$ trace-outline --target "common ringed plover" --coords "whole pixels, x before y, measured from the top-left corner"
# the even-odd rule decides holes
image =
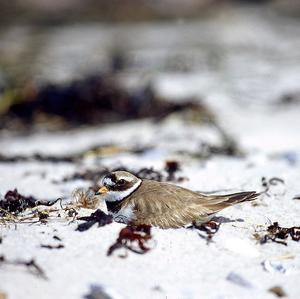
[[[135,225],[139,225],[143,224],[155,226],[162,228],[177,228],[186,226],[193,223],[200,224],[208,221],[218,212],[223,209],[242,202],[251,201],[257,198],[259,194],[254,191],[237,193],[222,195],[204,195],[172,184],[145,179],[141,179],[130,173],[125,171],[115,171],[105,176],[102,182],[103,186],[98,190],[97,195],[101,194],[106,202],[108,212],[113,216],[115,221],[125,223],[131,223]]]

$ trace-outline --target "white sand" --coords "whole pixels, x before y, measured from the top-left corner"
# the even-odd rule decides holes
[[[0,245],[1,253],[9,259],[24,258],[29,259],[34,258],[45,271],[49,280],[44,281],[15,266],[1,266],[1,288],[12,298],[43,298],[80,298],[87,293],[91,284],[100,284],[111,288],[126,298],[274,298],[266,289],[279,284],[291,298],[296,298],[300,295],[297,283],[300,277],[299,243],[290,240],[287,247],[273,243],[261,245],[252,237],[255,230],[265,229],[271,222],[277,221],[284,226],[299,225],[298,218],[300,211],[299,201],[292,200],[293,196],[300,193],[300,189],[297,185],[300,179],[299,166],[292,166],[282,159],[271,159],[259,152],[244,159],[214,158],[204,163],[182,158],[183,174],[190,179],[182,184],[194,190],[210,191],[221,189],[248,190],[261,190],[261,177],[279,177],[285,180],[285,184],[272,187],[270,197],[264,196],[259,200],[260,205],[255,207],[248,203],[225,210],[219,214],[231,220],[240,219],[244,222],[224,223],[209,245],[194,231],[185,229],[171,230],[154,229],[153,234],[156,244],[155,248],[145,255],[129,254],[128,258],[120,259],[117,251],[110,257],[106,256],[107,249],[114,241],[123,225],[115,223],[101,228],[94,227],[83,233],[75,231],[76,225],[58,222],[52,222],[46,225],[37,224],[31,225],[20,224],[0,227],[4,243]],[[52,183],[53,178],[57,180],[73,172],[76,167],[68,164],[29,163],[1,164],[1,193],[18,186],[20,193],[35,195],[40,198],[55,198],[63,195],[69,197],[71,192],[75,187],[86,186],[85,182],[79,181],[57,184]],[[162,169],[163,163],[162,155],[148,155],[137,157],[127,154],[107,158],[102,161],[109,165],[123,164],[134,169],[144,166],[153,165],[158,169]],[[279,260],[287,270],[287,274],[266,272],[260,264],[265,260],[274,260],[287,255],[292,259]],[[225,279],[231,273],[237,274],[250,283],[252,288],[242,287]],[[57,251],[40,248],[40,244],[57,244],[61,242],[53,240],[53,235],[58,235],[66,247]],[[32,143],[32,147],[39,146],[37,136]],[[46,174],[44,179],[41,175],[42,171]],[[67,136],[64,142],[68,143]]]

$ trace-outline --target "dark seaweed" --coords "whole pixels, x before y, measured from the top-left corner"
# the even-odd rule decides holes
[[[41,244],[40,246],[41,248],[50,249],[61,249],[65,247],[63,244],[53,245],[49,245]]]
[[[283,184],[285,183],[283,179],[277,177],[273,177],[268,180],[267,181],[266,177],[262,177],[261,181],[262,183],[262,187],[265,189],[260,193],[263,193],[269,196],[269,192],[272,186],[275,186],[279,184]]]
[[[15,189],[7,192],[4,197],[0,202],[0,207],[8,212],[13,213],[17,213],[22,212],[27,208],[31,208],[36,206],[37,199],[31,196],[26,197],[18,193],[17,189]]]
[[[95,156],[100,155],[101,157],[101,149],[105,149],[105,148],[114,145],[98,145],[87,149],[81,152],[70,155],[61,155],[59,156],[47,155],[36,153],[32,155],[17,155],[11,156],[0,153],[0,163],[10,163],[23,162],[34,161],[38,162],[57,163],[75,163],[79,162],[84,158],[87,153],[91,153],[95,152]],[[123,150],[138,155],[145,153],[152,148],[149,146],[138,146],[128,149]],[[76,176],[81,176],[81,172],[77,173],[76,172]],[[68,179],[71,180],[72,176]]]
[[[59,237],[55,235],[54,234],[53,239],[54,239],[58,241],[62,241],[63,240]]]
[[[244,155],[243,154],[234,140],[228,139],[224,140],[223,144],[218,146],[209,144],[207,143],[202,143],[201,146],[201,156],[204,158],[208,158],[215,155],[228,156],[240,157]]]
[[[111,74],[103,75],[96,74],[62,85],[46,84],[42,86],[36,85],[32,82],[23,88],[18,96],[19,100],[9,107],[7,114],[2,119],[2,127],[8,126],[13,120],[21,121],[22,124],[29,126],[34,124],[37,116],[41,114],[51,119],[51,117],[59,117],[62,121],[62,126],[66,127],[71,127],[83,124],[94,124],[123,121],[131,119],[150,117],[161,118],[171,113],[187,109],[197,109],[205,115],[207,114],[207,110],[195,101],[187,101],[183,103],[177,103],[169,102],[158,97],[151,86],[149,85],[132,92],[128,92],[118,84]]]
[[[29,271],[31,273],[41,278],[46,279],[47,279],[45,273],[41,267],[36,263],[34,259],[28,261],[22,260],[14,260],[16,261],[7,260],[3,255],[1,256],[0,257],[0,265],[18,265],[25,266]]]
[[[179,170],[180,172],[180,166],[179,162],[175,161],[166,161],[165,166],[165,171],[166,171],[168,175],[166,179],[168,181],[180,181],[184,179],[180,177],[177,180],[176,175],[176,174]]]
[[[106,293],[104,288],[100,285],[91,285],[91,289],[89,293],[83,297],[86,299],[113,299],[113,297],[112,297]]]
[[[82,220],[87,222],[79,224],[76,230],[82,232],[87,230],[91,228],[94,224],[98,223],[98,227],[104,226],[113,222],[113,217],[110,215],[105,214],[104,212],[99,209],[90,215],[91,216],[78,217],[77,220]]]
[[[146,244],[152,238],[151,231],[151,226],[147,225],[140,225],[138,226],[128,225],[120,231],[119,236],[115,243],[108,248],[107,255],[110,256],[116,249],[124,248],[138,254],[144,254],[152,248],[147,247]],[[125,256],[119,256],[122,257],[127,257]]]
[[[195,223],[190,227],[188,228],[194,228],[200,231],[199,234],[199,236],[207,241],[207,243],[209,243],[211,242],[213,237],[218,231],[220,227],[221,223],[219,223],[214,221],[211,221],[198,225]]]
[[[3,211],[0,211],[0,216],[4,215],[6,211],[10,213],[17,214],[24,211],[26,209],[35,207],[39,205],[43,205],[50,206],[56,203],[59,199],[52,201],[43,201],[39,200],[32,196],[25,196],[20,194],[16,189],[7,192],[2,200],[0,200],[0,207]],[[48,216],[40,214],[41,219],[41,221],[44,216],[44,220]]]
[[[285,228],[279,226],[278,222],[275,222],[267,228],[267,234],[263,236],[260,240],[260,244],[264,244],[270,241],[278,243],[285,245],[287,245],[286,238],[287,240],[289,236],[295,241],[299,241],[300,239],[300,226],[296,227]]]
[[[38,211],[39,222],[40,221],[42,223],[46,223],[49,216],[48,212],[46,211]]]
[[[134,174],[138,177],[142,179],[146,179],[158,181],[162,181],[163,179],[163,174],[159,171],[154,170],[151,166],[151,168],[141,168],[139,171],[135,172],[128,171]]]

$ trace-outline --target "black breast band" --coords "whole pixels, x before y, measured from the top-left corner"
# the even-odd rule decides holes
[[[139,189],[142,184],[142,180],[138,187],[134,190],[121,200],[117,201],[106,201],[107,209],[109,212],[113,213],[117,213],[121,210],[122,206],[122,203],[134,192]]]

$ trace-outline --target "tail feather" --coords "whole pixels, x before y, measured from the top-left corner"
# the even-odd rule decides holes
[[[249,191],[251,192],[242,192],[231,194],[226,196],[228,199],[224,201],[230,204],[241,203],[239,202],[250,201],[255,200],[259,195],[260,194],[254,191]]]
[[[202,204],[206,207],[212,211],[211,215],[223,209],[233,205],[247,201],[253,201],[261,194],[254,191],[250,191],[248,192],[242,192],[230,194],[222,195],[208,196],[205,201],[204,203],[202,200]]]

